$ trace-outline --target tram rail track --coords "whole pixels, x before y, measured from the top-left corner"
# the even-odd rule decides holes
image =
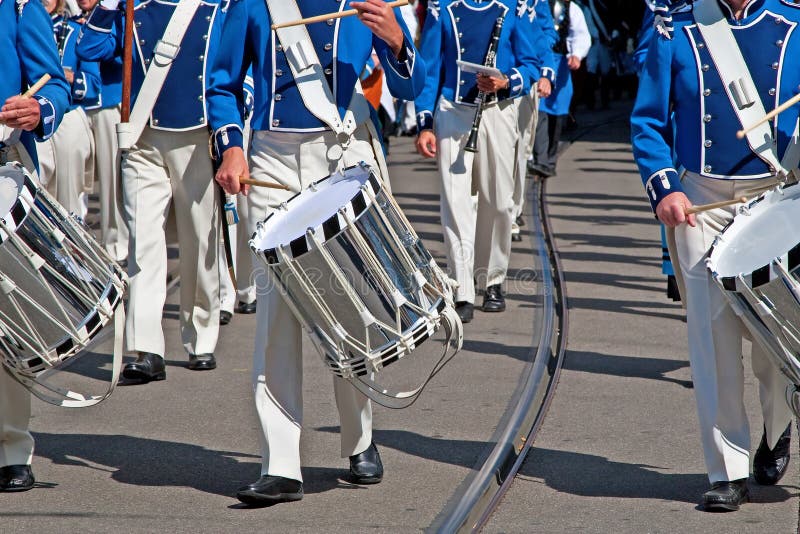
[[[565,353],[568,327],[567,299],[563,273],[553,242],[545,199],[547,180],[537,180],[529,190],[528,203],[531,209],[532,250],[533,264],[539,282],[537,296],[540,300],[537,312],[534,316],[533,340],[528,363],[510,403],[490,441],[495,444],[483,461],[462,483],[427,530],[431,532],[479,532],[488,521],[512,483],[543,423],[557,386]]]

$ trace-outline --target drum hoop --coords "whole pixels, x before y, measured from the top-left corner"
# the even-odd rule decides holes
[[[335,238],[350,226],[339,211],[345,210],[353,215],[353,219],[358,220],[372,205],[368,192],[363,189],[368,186],[372,191],[372,195],[377,195],[382,191],[383,187],[374,170],[368,165],[362,162],[361,164],[352,166],[325,177],[315,182],[286,201],[287,204],[304,192],[326,181],[339,174],[344,175],[349,171],[358,168],[368,171],[368,178],[366,182],[350,200],[335,213],[311,230],[316,234],[324,237],[320,240],[323,244]],[[255,246],[254,240],[259,232],[254,232],[250,240],[250,248],[257,255],[263,257],[268,265],[281,263],[277,249],[283,245],[285,255],[289,260],[298,258],[314,249],[307,237],[306,233],[276,247],[261,249]],[[261,223],[265,223],[275,214],[274,210]]]
[[[6,215],[2,217],[4,227],[0,229],[0,246],[9,238],[7,232],[15,232],[22,225],[29,214],[35,201],[39,187],[33,180],[25,168],[17,162],[5,164],[2,168],[10,168],[15,169],[23,174],[23,182],[17,198]]]

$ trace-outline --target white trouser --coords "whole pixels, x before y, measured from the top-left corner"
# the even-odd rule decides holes
[[[87,111],[94,136],[95,150],[95,167],[99,183],[100,214],[101,220],[101,239],[106,249],[115,260],[120,261],[128,258],[128,245],[129,233],[124,214],[124,208],[122,203],[120,170],[120,156],[117,141],[116,126],[120,121],[120,110],[118,106]]]
[[[515,150],[518,134],[518,99],[509,100],[485,107],[477,142],[478,152],[474,154],[464,150],[475,113],[474,107],[453,103],[441,97],[434,119],[438,148],[438,164],[442,180],[441,199],[441,214],[450,274],[458,283],[455,301],[475,302],[474,277],[480,287],[503,283],[505,279],[511,252],[511,226],[514,214],[514,188]],[[473,187],[478,193],[477,218],[473,206],[472,195]]]
[[[688,347],[705,459],[710,482],[736,480],[749,477],[750,432],[743,399],[744,380],[742,356],[742,339],[746,334],[746,329],[706,269],[706,258],[714,239],[733,217],[736,208],[728,207],[697,214],[697,226],[693,228],[684,223],[675,229],[677,261],[682,273],[685,290],[682,294],[687,310]],[[785,389],[788,383],[758,344],[754,343],[751,357],[753,371],[759,382],[759,392],[768,445],[772,448],[793,417],[785,398]],[[762,181],[742,180],[718,180],[705,178],[687,172],[682,184],[687,196],[694,205],[738,198],[745,190],[759,186]]]
[[[208,153],[208,134],[203,128],[185,132],[161,131],[146,127],[138,142],[122,161],[124,205],[129,222],[131,256],[129,260],[130,290],[126,326],[127,349],[164,355],[165,345],[161,319],[166,298],[167,254],[165,231],[170,204],[174,205],[179,252],[181,338],[186,351],[191,354],[213,353],[216,347],[219,329],[219,272],[218,268],[219,224],[212,166]]]
[[[264,274],[266,267],[261,260],[257,272],[257,327],[255,339],[253,378],[256,406],[262,429],[262,474],[301,480],[299,445],[302,422],[302,361],[301,326],[284,301],[279,291]],[[269,212],[311,183],[331,174],[339,167],[355,165],[363,161],[378,168],[378,158],[383,158],[378,140],[363,125],[355,132],[354,139],[339,161],[331,161],[326,156],[328,146],[336,144],[333,132],[303,134],[253,131],[250,150],[250,174],[255,179],[282,183],[292,191],[252,187],[249,192],[251,204],[251,223],[265,219]],[[358,454],[366,450],[372,440],[372,410],[370,401],[342,378],[333,377],[334,390],[341,423],[341,457]]]
[[[50,139],[37,144],[37,151],[40,169],[40,180],[45,188],[68,211],[84,218],[86,214],[86,207],[82,200],[82,193],[91,192],[94,172],[94,141],[88,120],[82,108],[76,108],[65,114],[59,127]]]
[[[34,446],[34,440],[28,429],[31,415],[31,394],[7,373],[4,369],[0,368],[0,467],[11,465],[31,465]],[[30,157],[20,143],[0,151],[1,159],[21,162],[32,175],[36,176]]]
[[[530,94],[520,98],[518,117],[518,126],[519,134],[516,149],[516,164],[513,195],[514,201],[514,218],[522,215],[524,200],[528,161],[531,156],[538,117],[538,106],[539,98],[535,86]]]

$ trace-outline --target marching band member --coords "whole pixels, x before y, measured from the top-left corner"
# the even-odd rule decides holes
[[[180,320],[183,345],[189,356],[189,370],[210,370],[216,368],[215,350],[219,331],[219,284],[218,257],[219,229],[216,190],[212,182],[213,168],[208,154],[207,123],[203,90],[207,59],[217,44],[208,38],[218,5],[203,1],[180,22],[188,27],[181,43],[165,43],[161,38],[179,2],[144,0],[136,6],[132,97],[134,111],[139,97],[155,89],[143,85],[144,75],[156,54],[176,54],[141,135],[131,150],[123,156],[122,173],[124,207],[130,230],[130,254],[128,266],[130,285],[126,325],[127,349],[138,353],[136,361],[126,364],[123,377],[144,382],[164,379],[166,374],[164,362],[165,344],[161,320],[166,297],[167,266],[166,223],[171,204],[176,216],[180,261]],[[125,11],[118,9],[120,0],[101,0],[84,27],[78,46],[78,55],[89,60],[113,62],[121,58]]]
[[[685,210],[692,205],[738,198],[746,190],[773,181],[777,172],[796,169],[800,154],[792,136],[799,115],[795,106],[742,141],[733,134],[795,94],[800,81],[799,71],[781,60],[800,53],[800,39],[792,31],[800,20],[798,7],[776,0],[703,0],[697,3],[655,13],[658,35],[651,41],[640,79],[640,87],[631,122],[634,154],[652,207],[659,219],[674,232],[675,250],[670,251],[684,282],[681,293],[686,305],[689,353],[704,453],[711,488],[701,498],[706,511],[736,511],[748,498],[750,435],[743,400],[742,324],[706,270],[705,260],[714,237],[734,218],[735,206],[688,215]],[[791,412],[783,396],[787,382],[758,344],[752,344],[752,366],[758,382],[765,431],[752,464],[758,484],[777,484],[788,466]]]
[[[83,218],[88,211],[87,196],[92,190],[94,175],[94,142],[91,128],[84,109],[98,106],[100,96],[100,78],[99,65],[94,62],[82,61],[76,56],[75,47],[82,21],[80,16],[71,17],[65,16],[65,0],[51,0],[44,5],[53,20],[53,30],[66,79],[71,87],[72,102],[57,131],[50,139],[37,144],[40,167],[40,178],[48,191],[69,211]]]
[[[52,136],[69,104],[70,87],[65,79],[53,38],[50,20],[40,2],[23,0],[1,0],[0,5],[0,49],[4,51],[0,58],[0,102],[4,103],[0,109],[0,162],[19,161],[30,173],[37,172],[35,140],[43,140]],[[28,429],[31,411],[30,393],[4,370],[0,370],[0,491],[7,492],[30,490],[35,483],[31,468],[34,440]],[[47,73],[52,79],[32,98],[17,96],[40,78]]]
[[[532,154],[534,134],[538,120],[538,108],[539,98],[547,98],[552,92],[556,71],[555,59],[550,51],[558,39],[549,5],[546,0],[532,0],[533,5],[527,7],[528,17],[533,24],[537,25],[545,37],[543,44],[541,76],[538,82],[528,95],[521,96],[518,114],[518,128],[519,132],[516,150],[516,165],[514,179],[514,221],[512,225],[512,241],[521,241],[520,227],[524,224],[522,216],[525,194],[525,181],[527,173],[528,162]]]
[[[420,49],[428,65],[425,91],[415,100],[418,122],[417,150],[425,157],[437,158],[441,179],[441,216],[447,250],[448,270],[458,283],[455,298],[457,311],[464,323],[472,319],[475,294],[474,277],[485,292],[482,310],[488,312],[505,311],[505,301],[501,287],[506,276],[511,250],[511,230],[514,217],[514,198],[515,149],[518,135],[518,99],[530,92],[531,84],[539,78],[545,39],[540,29],[530,24],[526,1],[430,0],[422,35]],[[483,65],[495,25],[503,20],[495,64],[503,76],[479,76],[461,70],[456,60]],[[488,95],[478,136],[478,152],[474,154],[464,150],[476,112],[476,99],[480,90]],[[472,206],[472,187],[478,188],[477,219]]]
[[[313,182],[340,169],[364,161],[379,170],[385,184],[389,182],[379,137],[369,117],[368,105],[358,89],[358,78],[374,46],[395,97],[411,100],[423,89],[424,67],[398,14],[381,0],[337,3],[339,10],[357,8],[360,17],[334,19],[300,28],[309,37],[296,41],[294,35],[278,31],[278,41],[268,29],[275,20],[288,21],[330,12],[330,0],[233,0],[222,23],[217,24],[214,39],[221,43],[209,78],[208,101],[216,155],[222,162],[216,178],[229,194],[247,190],[238,177],[251,177],[287,185],[292,191],[270,189],[248,190],[251,204],[260,207],[260,213],[250,212],[254,222],[265,219],[270,211]],[[257,324],[253,377],[256,406],[262,428],[262,466],[260,479],[240,489],[236,497],[248,504],[267,504],[301,499],[303,495],[299,443],[302,421],[302,361],[301,328],[280,294],[263,276],[258,277]],[[384,468],[372,439],[372,410],[370,401],[343,379],[334,378],[334,391],[341,421],[341,455],[349,458],[352,481],[365,484],[381,482]],[[252,63],[255,95],[248,163],[242,148],[242,123],[239,111],[245,72]],[[305,82],[295,83],[292,69],[302,71]],[[325,76],[317,75],[311,65],[321,65]],[[307,108],[303,101],[316,103],[314,109]],[[302,45],[302,54],[293,53]]]

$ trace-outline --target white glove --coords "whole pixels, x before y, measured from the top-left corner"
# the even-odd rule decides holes
[[[115,10],[119,7],[120,0],[101,0],[100,2],[100,6],[105,9],[110,10]]]

